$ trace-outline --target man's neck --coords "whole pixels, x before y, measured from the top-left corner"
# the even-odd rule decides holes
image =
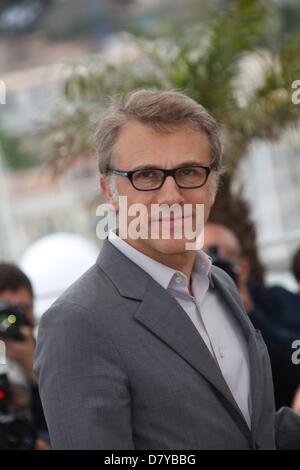
[[[132,240],[129,238],[125,241],[131,246],[147,256],[177,271],[179,271],[186,275],[187,277],[191,293],[191,277],[194,263],[196,256],[196,251],[192,250],[185,251],[178,253],[162,253],[149,246],[142,243],[138,240]]]

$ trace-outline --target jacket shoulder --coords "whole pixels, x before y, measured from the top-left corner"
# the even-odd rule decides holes
[[[57,311],[61,314],[67,316],[69,311],[76,310],[91,316],[96,312],[99,314],[104,306],[108,307],[112,300],[118,297],[114,285],[101,268],[96,263],[90,268],[84,274],[73,283],[62,293],[42,316],[51,316]]]

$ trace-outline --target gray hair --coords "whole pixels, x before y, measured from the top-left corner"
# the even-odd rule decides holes
[[[217,171],[221,170],[222,150],[216,122],[204,107],[181,92],[175,91],[166,91],[141,89],[130,93],[118,101],[113,102],[104,112],[103,114],[95,136],[99,170],[101,174],[108,174],[113,158],[114,147],[121,130],[129,121],[137,121],[149,125],[158,130],[169,132],[174,125],[189,125],[198,128],[206,133],[209,141],[211,153],[213,169]]]

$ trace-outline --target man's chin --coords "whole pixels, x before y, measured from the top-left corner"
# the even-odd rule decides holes
[[[170,238],[172,239],[167,239],[149,240],[148,243],[151,247],[162,254],[179,254],[188,251],[187,246],[188,248],[189,241],[184,239],[174,239]]]

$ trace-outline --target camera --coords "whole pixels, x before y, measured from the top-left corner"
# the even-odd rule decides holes
[[[20,307],[9,304],[3,301],[0,301],[0,338],[16,340],[20,341],[23,339],[20,330],[21,326],[29,326],[30,324],[27,319],[25,314]]]
[[[231,262],[220,256],[218,246],[214,245],[210,245],[207,250],[207,254],[211,257],[213,264],[218,267],[225,271],[233,280],[237,285],[238,281],[238,275],[236,271],[234,263]]]
[[[31,450],[35,449],[36,433],[33,426],[30,421],[23,412],[11,412],[12,396],[12,391],[6,374],[1,374],[0,377],[0,450]]]

